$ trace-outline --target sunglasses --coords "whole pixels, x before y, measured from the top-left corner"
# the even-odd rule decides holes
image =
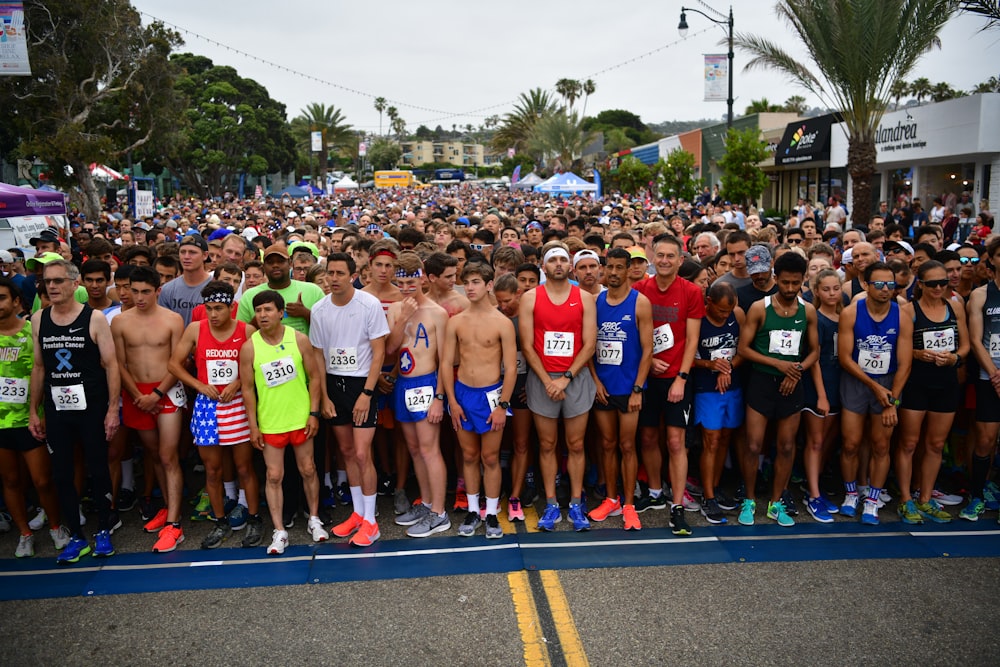
[[[897,285],[896,281],[873,281],[869,283],[876,289],[880,291],[885,289],[894,290],[896,289]]]
[[[980,257],[960,257],[960,263],[963,265],[971,264],[974,265],[980,262]]]
[[[799,238],[795,238],[795,239],[790,238],[786,241],[790,244],[797,245],[803,243],[803,239]]]
[[[924,280],[920,281],[922,285],[928,288],[943,288],[949,284],[949,279],[939,279],[937,280]]]
[[[485,249],[486,245],[484,244],[470,244],[470,246],[473,250],[477,251],[481,251]]]

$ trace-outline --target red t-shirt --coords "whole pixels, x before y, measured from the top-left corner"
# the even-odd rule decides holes
[[[670,364],[665,373],[651,375],[658,378],[674,378],[680,371],[686,339],[687,319],[701,320],[705,315],[704,298],[700,288],[687,280],[677,277],[665,291],[661,291],[657,284],[655,275],[634,283],[633,288],[646,296],[651,301],[654,332],[654,357]]]

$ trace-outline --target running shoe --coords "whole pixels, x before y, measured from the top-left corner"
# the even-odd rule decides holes
[[[295,524],[295,519],[297,512],[297,510],[287,507],[283,507],[282,518],[283,528],[286,530],[293,528]]]
[[[919,513],[925,518],[930,520],[935,523],[949,523],[952,519],[951,515],[941,507],[938,501],[932,499],[926,503],[917,503],[916,507]]]
[[[467,512],[464,520],[458,529],[458,533],[460,536],[469,537],[473,536],[482,522],[478,511],[470,511]]]
[[[864,506],[861,517],[861,523],[865,525],[878,525],[879,523],[878,507],[876,503],[866,499],[864,503]]]
[[[455,494],[455,499],[453,507],[453,511],[457,512],[462,511],[468,511],[469,509],[467,494],[465,488],[457,488]]]
[[[68,529],[64,526],[60,526],[57,530],[50,529],[49,533],[55,548],[57,551],[62,549],[70,542],[70,535]]]
[[[336,537],[343,538],[347,537],[359,530],[363,522],[363,517],[356,512],[352,512],[352,514],[343,522],[333,527],[332,532]]]
[[[143,530],[147,533],[158,533],[166,525],[167,517],[167,511],[165,508],[159,510],[144,526]]]
[[[411,503],[407,497],[405,489],[396,489],[393,494],[393,500],[394,512],[397,516],[406,513],[411,507]]]
[[[249,516],[247,524],[246,531],[241,542],[241,547],[248,548],[259,546],[262,541],[263,525],[263,519],[259,516]]]
[[[249,515],[248,509],[243,504],[238,504],[228,512],[228,522],[232,531],[240,531],[246,526]]]
[[[733,498],[724,492],[720,487],[716,487],[714,495],[719,506],[722,510],[729,511],[735,510],[739,507],[739,503]]]
[[[377,486],[377,495],[384,496],[389,496],[393,495],[395,487],[395,481],[393,476],[389,474],[379,475]]]
[[[686,481],[686,491],[693,496],[699,497],[703,497],[703,489],[699,481],[693,477],[689,476]]]
[[[686,488],[682,499],[682,504],[685,510],[691,512],[697,512],[701,510],[701,505]]]
[[[642,513],[648,510],[663,510],[667,508],[668,504],[664,493],[661,493],[659,497],[654,498],[648,492],[638,498],[635,503],[635,508],[638,513]]]
[[[688,536],[692,534],[691,529],[686,521],[684,514],[685,510],[682,506],[678,505],[671,508],[669,525],[674,535],[683,536]]]
[[[70,564],[78,562],[80,558],[91,553],[92,549],[88,540],[74,536],[59,554],[56,560],[57,564],[62,565]]]
[[[799,511],[795,500],[790,490],[786,488],[782,493],[780,499],[784,506],[786,514],[790,517],[798,517]]]
[[[780,527],[791,527],[795,525],[794,521],[787,513],[785,505],[783,501],[780,500],[776,502],[768,502],[767,517],[777,522]]]
[[[754,525],[756,504],[754,499],[745,498],[741,504],[738,519],[738,523],[745,526],[750,526]]]
[[[819,499],[826,509],[827,513],[831,515],[840,513],[840,507],[831,501],[822,494]]]
[[[191,513],[190,520],[195,521],[205,521],[210,519],[211,505],[209,497],[206,491],[203,489],[200,493],[194,508]]]
[[[151,498],[145,496],[139,499],[140,515],[142,521],[147,522],[154,518],[157,512]]]
[[[120,511],[129,511],[133,509],[137,502],[135,491],[132,489],[121,488],[117,497],[116,508]]]
[[[635,508],[634,504],[632,505],[622,505],[622,513],[624,526],[624,530],[629,531],[637,531],[641,530],[641,523]]]
[[[123,523],[117,511],[111,510],[109,514],[108,526],[108,532],[112,534],[123,526]]]
[[[834,521],[833,517],[829,513],[826,504],[822,498],[812,498],[806,500],[806,506],[807,510],[814,520],[820,523],[830,523]]]
[[[158,553],[167,553],[175,550],[179,544],[184,541],[184,536],[182,528],[167,523],[159,533],[158,538],[151,551]]]
[[[26,558],[35,556],[34,543],[34,536],[29,534],[30,535],[21,535],[14,554],[16,558]]]
[[[605,498],[599,506],[590,511],[588,515],[590,519],[598,522],[602,522],[610,516],[618,516],[622,513],[620,501],[617,499]]]
[[[727,523],[727,519],[724,514],[722,509],[719,505],[718,501],[714,498],[703,499],[701,506],[701,513],[710,524],[723,524]]]
[[[288,534],[286,530],[278,529],[274,529],[272,535],[272,541],[267,550],[267,555],[279,555],[283,554],[288,544]]]
[[[320,506],[328,508],[336,507],[337,503],[336,495],[332,488],[325,486],[321,486],[319,492]]]
[[[960,511],[959,517],[965,520],[972,521],[978,521],[979,517],[985,512],[986,506],[983,500],[976,498],[970,500],[967,506]]]
[[[424,538],[440,532],[444,532],[450,529],[452,525],[446,513],[440,515],[436,514],[432,511],[428,511],[426,515],[416,524],[412,525],[407,531],[408,536],[416,538]]]
[[[953,494],[947,494],[935,488],[932,493],[931,498],[931,502],[935,501],[942,506],[956,506],[961,504],[964,500],[961,496]]]
[[[585,513],[585,507],[581,504],[569,504],[568,517],[572,523],[575,531],[581,532],[590,530],[591,526],[589,521]]]
[[[313,541],[318,543],[327,541],[329,538],[329,533],[324,529],[322,521],[320,520],[318,516],[312,516],[308,519],[307,528]]]
[[[993,482],[991,481],[986,483],[984,490],[984,494],[983,499],[986,510],[996,510],[1000,509],[1000,488]]]
[[[897,511],[901,521],[905,524],[916,525],[923,523],[923,517],[918,510],[916,502],[912,499],[899,504]]]
[[[866,501],[869,496],[870,487],[867,485],[859,485],[857,487],[859,498]],[[885,498],[885,490],[883,489],[877,502],[878,509],[884,508],[886,503],[890,501],[890,499]]]
[[[353,505],[353,499],[350,490],[349,483],[345,481],[340,483],[337,487],[336,494],[338,502],[342,505]]]
[[[40,530],[45,524],[47,517],[44,508],[38,508],[37,513],[28,523],[29,527],[32,531]]]
[[[98,558],[112,557],[115,553],[115,549],[112,543],[110,531],[104,530],[97,533],[95,537],[95,544],[92,556]]]
[[[525,519],[524,512],[519,498],[515,497],[510,497],[508,503],[508,520],[512,522],[515,521],[524,521]]]
[[[487,539],[499,539],[503,537],[503,531],[497,515],[493,514],[487,514],[485,521],[485,535]]]
[[[408,511],[395,518],[395,524],[402,526],[412,526],[420,522],[426,515],[430,513],[431,509],[422,503],[417,503],[408,509]]]
[[[840,512],[843,516],[854,518],[857,514],[857,509],[859,502],[859,493],[847,493],[843,502],[840,507]]]
[[[201,541],[201,549],[212,549],[217,548],[231,536],[232,530],[228,522],[224,521],[216,521],[214,527],[206,537]]]
[[[879,499],[884,502],[878,506],[880,509],[884,507],[884,505],[892,502],[894,498],[886,487],[883,487]]]
[[[537,526],[538,530],[549,532],[554,530],[554,526],[562,521],[562,517],[560,508],[558,504],[547,504],[542,516],[538,521]]]
[[[349,543],[354,546],[363,548],[370,546],[381,537],[380,531],[377,523],[363,521],[361,526],[350,539]]]

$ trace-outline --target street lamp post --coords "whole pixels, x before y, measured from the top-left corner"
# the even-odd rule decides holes
[[[733,61],[734,57],[733,42],[733,28],[734,24],[732,6],[730,6],[729,14],[727,20],[719,19],[714,18],[697,9],[682,7],[680,17],[678,28],[679,33],[682,38],[687,36],[688,30],[688,25],[686,19],[686,12],[694,12],[717,24],[726,26],[728,35],[728,87],[727,110],[727,131],[732,128],[733,118],[733,106],[734,102],[733,91]]]

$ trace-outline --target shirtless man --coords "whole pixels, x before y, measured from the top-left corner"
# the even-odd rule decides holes
[[[159,463],[154,468],[167,505],[143,527],[147,533],[159,533],[153,548],[154,552],[172,552],[184,538],[180,523],[183,477],[178,458],[178,448],[186,397],[183,387],[167,369],[171,354],[180,341],[184,327],[182,316],[158,304],[160,277],[152,268],[138,267],[132,272],[130,287],[134,307],[115,318],[111,326],[121,375],[123,424],[138,431],[146,453]]]
[[[481,521],[479,511],[480,463],[484,471],[486,502],[486,538],[501,538],[503,533],[497,517],[501,487],[501,472],[499,464],[499,450],[517,373],[501,373],[502,369],[517,369],[517,348],[514,327],[510,319],[493,307],[488,296],[493,284],[493,270],[485,264],[477,263],[466,266],[462,274],[462,280],[470,305],[469,309],[456,315],[447,322],[442,368],[449,369],[458,361],[458,377],[445,371],[442,377],[453,423],[463,454],[463,469],[469,510],[458,531],[461,536],[473,536]]]
[[[444,507],[447,475],[439,440],[445,394],[437,371],[444,349],[445,331],[448,319],[448,313],[422,292],[423,265],[416,253],[404,252],[399,255],[396,278],[404,300],[391,306],[388,313],[390,333],[386,348],[387,355],[397,354],[400,377],[393,393],[393,408],[412,458],[420,489],[422,502],[396,518],[396,524],[410,527],[406,534],[412,537],[425,537],[450,529],[451,524]]]
[[[470,299],[456,291],[455,286],[457,274],[458,260],[444,253],[434,253],[424,262],[424,267],[428,289],[427,296],[434,302],[446,310],[449,317],[453,317],[459,313],[468,309],[470,305]]]

